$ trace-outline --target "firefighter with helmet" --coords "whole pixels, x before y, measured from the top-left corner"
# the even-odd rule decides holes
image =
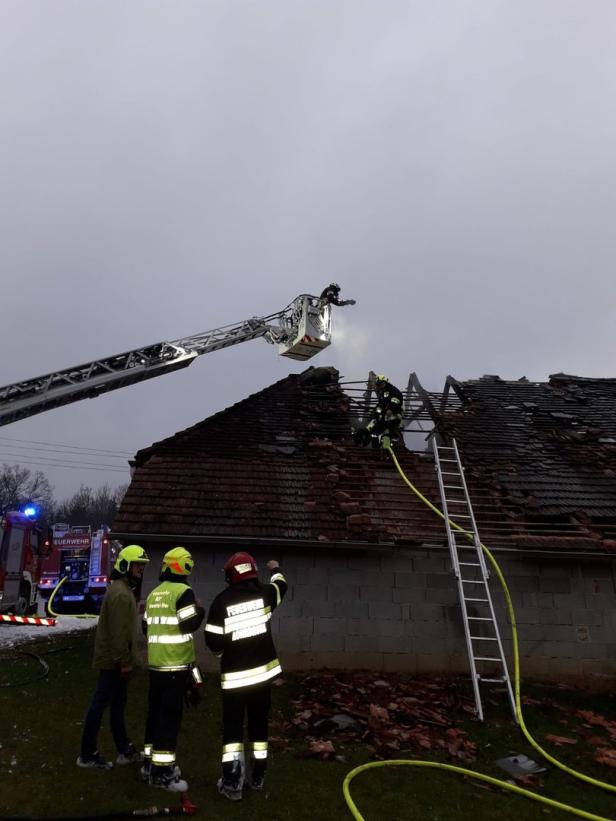
[[[388,377],[384,375],[377,375],[375,379],[375,387],[377,398],[377,403],[370,421],[365,427],[357,429],[353,435],[354,441],[361,445],[370,444],[374,447],[379,447],[382,443],[383,437],[388,436],[391,444],[396,444],[402,419],[403,401],[403,393],[389,381]]]
[[[143,630],[147,637],[147,649],[149,673],[149,688],[144,750],[145,761],[141,771],[142,777],[151,784],[175,792],[184,792],[189,788],[176,764],[176,748],[186,694],[202,682],[195,661],[195,651],[192,633],[197,630],[204,618],[204,610],[186,581],[194,566],[193,558],[186,548],[178,546],[164,554],[159,578],[161,583],[147,597],[143,621]]]
[[[210,608],[205,628],[205,644],[221,661],[222,715],[223,723],[222,776],[216,784],[220,793],[231,800],[241,800],[245,780],[253,790],[262,790],[266,771],[268,748],[268,723],[271,700],[271,681],[282,672],[271,634],[271,617],[274,610],[281,602],[287,590],[287,584],[276,559],[266,562],[270,573],[270,584],[259,583],[256,560],[249,553],[240,552],[233,554],[223,566],[228,587],[215,598]],[[250,770],[244,777],[244,718],[247,722],[248,747],[250,754]]]
[[[322,292],[319,298],[328,304],[332,304],[338,306],[355,305],[357,301],[353,299],[345,300],[340,300],[340,286],[336,283],[330,283]]]
[[[93,661],[92,666],[99,671],[98,682],[83,723],[80,755],[76,762],[79,767],[110,770],[114,763],[105,759],[97,750],[97,736],[105,709],[109,706],[111,731],[117,751],[116,763],[122,765],[143,761],[142,754],[137,751],[127,735],[125,724],[125,711],[128,681],[137,662],[136,649],[137,607],[144,570],[149,559],[143,548],[137,545],[130,545],[123,548],[118,554],[110,577],[111,583],[104,594],[95,635]]]

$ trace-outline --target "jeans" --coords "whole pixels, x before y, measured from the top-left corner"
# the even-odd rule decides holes
[[[100,670],[97,685],[84,720],[81,747],[81,759],[86,760],[91,759],[97,749],[97,737],[105,709],[109,704],[110,712],[110,727],[115,745],[119,753],[125,753],[130,745],[126,731],[124,718],[127,694],[128,679],[122,678],[118,670]]]

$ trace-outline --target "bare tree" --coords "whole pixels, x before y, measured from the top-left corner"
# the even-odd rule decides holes
[[[27,502],[34,502],[41,508],[41,520],[48,520],[50,512],[53,506],[53,489],[49,481],[41,471],[33,471],[17,464],[11,465],[4,463],[0,472],[0,509],[4,510],[14,508],[19,508]]]
[[[107,484],[95,490],[88,486],[82,485],[76,493],[71,497],[62,501],[56,508],[54,515],[55,521],[61,521],[73,525],[91,525],[94,529],[104,525],[111,525],[116,514],[120,503],[127,489],[127,485],[122,485],[113,489]]]

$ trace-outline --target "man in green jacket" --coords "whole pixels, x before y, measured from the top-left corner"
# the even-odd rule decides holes
[[[97,737],[105,709],[109,704],[111,732],[118,752],[116,763],[122,765],[142,761],[142,754],[138,752],[127,736],[124,719],[128,681],[136,663],[137,600],[145,567],[149,559],[143,548],[137,545],[130,545],[120,550],[111,575],[111,582],[104,596],[95,636],[93,667],[99,670],[97,686],[84,720],[81,744],[81,753],[77,759],[77,766],[109,770],[114,765],[97,751]]]

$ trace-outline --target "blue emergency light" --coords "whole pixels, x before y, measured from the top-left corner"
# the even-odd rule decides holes
[[[39,513],[39,509],[36,505],[32,504],[28,504],[24,506],[22,511],[24,515],[28,518],[33,520],[37,518]]]

